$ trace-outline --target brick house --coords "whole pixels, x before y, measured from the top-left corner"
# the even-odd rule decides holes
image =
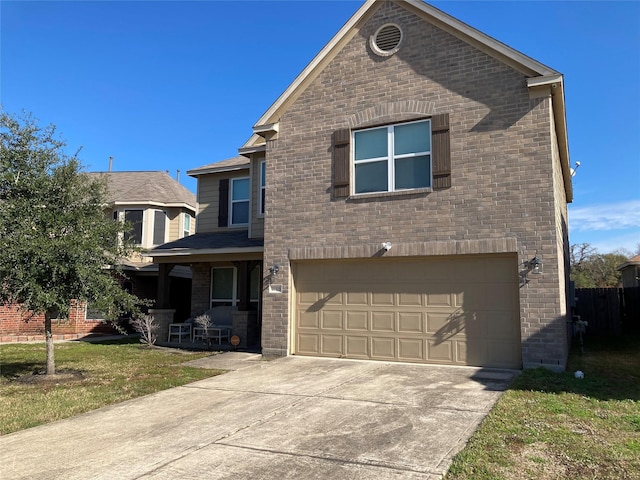
[[[251,138],[238,150],[241,156],[188,171],[198,179],[198,228],[195,236],[153,249],[151,254],[165,271],[180,263],[193,265],[192,314],[224,301],[237,305],[258,331],[264,356],[305,355],[514,368],[542,366],[563,370],[568,352],[568,247],[567,204],[572,198],[562,75],[419,0],[401,1],[366,1],[256,123]]]
[[[91,177],[104,176],[107,181],[107,205],[104,212],[108,217],[132,223],[133,227],[129,235],[144,250],[166,242],[187,236],[195,232],[196,196],[163,171],[139,171],[135,172],[94,172],[87,174]],[[158,266],[153,264],[149,258],[137,255],[124,261],[124,271],[128,278],[122,286],[139,297],[155,300],[158,288]],[[68,318],[61,318],[53,321],[53,330],[55,335],[65,335],[114,332],[112,328],[103,322],[102,314],[79,302],[73,304]],[[0,307],[0,335],[30,336],[42,333],[44,328],[44,315],[30,317],[16,307]],[[188,267],[174,269],[169,280],[172,284],[173,304],[178,305],[177,318],[187,318],[190,312],[189,303],[191,292],[191,272]]]

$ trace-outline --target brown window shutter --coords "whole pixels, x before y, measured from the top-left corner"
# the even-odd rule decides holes
[[[229,202],[229,179],[220,179],[219,184],[219,204],[218,227],[224,227],[228,226]]]
[[[350,182],[350,143],[351,133],[349,129],[340,129],[333,132],[333,192],[334,198],[345,198],[349,196],[350,190],[349,186]]]
[[[450,136],[449,113],[434,115],[431,119],[432,137],[432,153],[433,175],[433,190],[451,188],[451,164],[450,141]]]

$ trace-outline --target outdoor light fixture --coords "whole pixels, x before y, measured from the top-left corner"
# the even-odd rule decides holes
[[[273,266],[269,268],[270,276],[275,276],[279,271],[279,266],[277,265],[273,265]]]
[[[384,242],[383,244],[382,242],[382,247],[385,251],[389,251],[392,247],[392,246],[391,242]]]
[[[542,267],[543,265],[541,260],[535,255],[529,262],[529,268],[531,269],[531,273],[536,274],[541,274],[542,272]]]

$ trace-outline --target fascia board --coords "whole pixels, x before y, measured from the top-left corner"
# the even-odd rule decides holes
[[[226,167],[220,167],[216,168],[214,167],[198,169],[190,170],[185,173],[190,176],[196,178],[201,175],[216,173],[223,173],[237,171],[245,170],[249,170],[249,163],[243,165],[230,166]]]
[[[204,255],[227,254],[250,253],[264,253],[264,247],[230,247],[226,248],[195,249],[168,249],[165,251],[154,251],[142,253],[142,256],[147,257],[171,257],[175,256],[180,257],[184,257],[194,255]]]
[[[244,147],[238,149],[238,153],[242,155],[250,155],[256,153],[265,152],[266,150],[266,145],[262,145],[246,147]]]
[[[564,185],[568,203],[571,203],[573,199],[573,193],[570,164],[567,124],[566,123],[566,110],[564,90],[563,74],[557,74],[531,78],[527,79],[527,86],[531,89],[545,87],[549,87],[551,94],[553,115],[558,143],[558,147],[564,179]]]
[[[182,202],[168,202],[146,201],[115,201],[108,204],[112,207],[121,207],[125,206],[138,207],[153,207],[176,208],[185,208],[194,212],[196,211],[196,207]]]

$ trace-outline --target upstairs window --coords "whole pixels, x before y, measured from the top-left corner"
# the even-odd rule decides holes
[[[261,160],[260,165],[260,193],[259,214],[264,216],[265,210],[266,188],[266,162]]]
[[[166,239],[166,212],[159,210],[154,210],[154,219],[153,242],[154,245],[159,245],[165,243]]]
[[[236,226],[243,225],[247,225],[249,221],[249,202],[250,184],[249,177],[245,177],[241,178],[231,179],[229,215],[231,220],[230,224]]]
[[[184,213],[183,216],[183,235],[181,236],[185,237],[189,236],[191,231],[191,217],[188,213]]]
[[[124,239],[127,241],[131,241],[137,245],[142,245],[143,221],[143,210],[124,210],[124,221],[128,224],[129,228],[124,234]]]
[[[413,189],[428,188],[432,186],[431,137],[431,120],[420,121],[367,129],[353,132],[354,164],[354,194],[360,194],[382,192],[390,192]]]

